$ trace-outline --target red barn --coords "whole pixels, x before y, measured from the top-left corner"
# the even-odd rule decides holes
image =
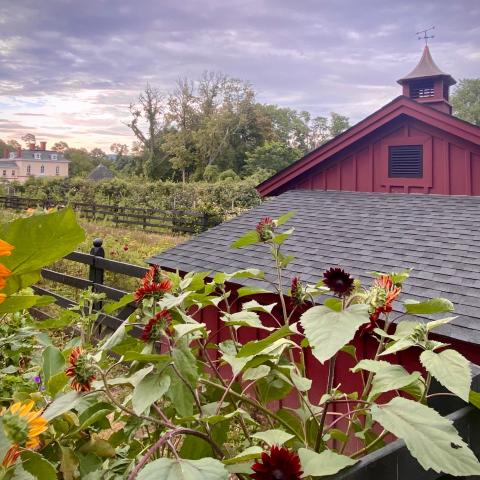
[[[451,115],[451,107],[449,103],[449,89],[456,81],[436,66],[426,45],[420,62],[411,73],[398,81],[403,87],[403,94],[334,139],[314,150],[304,157],[259,185],[258,190],[262,196],[275,195],[294,189],[359,191],[364,192],[407,193],[420,193],[450,195],[480,195],[480,128]]]
[[[298,212],[287,224],[295,227],[295,232],[284,245],[284,251],[295,256],[286,273],[285,284],[295,275],[309,283],[317,282],[326,268],[337,264],[365,282],[371,282],[367,272],[374,271],[390,272],[414,268],[404,288],[404,297],[422,301],[436,296],[449,298],[455,305],[458,318],[439,329],[438,334],[474,362],[480,365],[480,128],[452,116],[448,90],[455,82],[451,76],[441,71],[432,60],[429,50],[426,46],[417,68],[399,81],[403,88],[403,94],[342,134],[311,152],[258,186],[261,196],[274,196],[245,214],[222,224],[150,260],[168,270],[228,272],[250,267],[261,268],[273,281],[274,273],[268,254],[263,245],[254,245],[238,250],[231,250],[230,243],[252,228],[262,216],[278,217],[291,210]],[[317,396],[324,390],[325,369],[310,355],[308,365]],[[202,318],[216,332],[221,321],[214,307],[202,311]],[[402,363],[412,366],[419,352],[405,351],[398,356]],[[357,340],[357,345],[368,357],[375,345],[364,338]],[[344,354],[336,366],[343,371],[353,363],[351,358]],[[259,338],[264,333],[245,329],[243,339]],[[240,278],[233,287],[254,283],[269,287],[266,283]],[[256,296],[258,301],[272,303],[276,298]],[[350,382],[348,375],[338,380]]]

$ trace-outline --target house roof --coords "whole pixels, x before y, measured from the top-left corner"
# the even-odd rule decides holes
[[[423,52],[421,59],[417,65],[409,74],[402,78],[397,81],[401,84],[411,80],[435,77],[439,77],[440,76],[445,77],[449,85],[453,85],[457,82],[448,74],[443,72],[435,63],[430,53],[429,47],[426,45]]]
[[[97,181],[111,179],[115,177],[114,173],[110,171],[107,167],[102,164],[99,164],[98,166],[93,169],[90,173],[87,178],[90,180]]]
[[[396,98],[372,114],[331,140],[322,145],[263,182],[256,187],[261,196],[274,195],[279,193],[280,189],[293,179],[315,167],[356,142],[371,134],[383,126],[402,115],[414,118],[429,125],[433,126],[472,143],[480,146],[480,127],[440,111],[402,95]]]
[[[15,161],[0,159],[0,168],[8,169],[12,168],[13,169],[17,169],[18,167],[17,163],[13,162]]]
[[[64,154],[62,152],[58,152],[54,150],[39,150],[21,149],[21,157],[18,159],[25,160],[48,161],[61,162],[65,162]],[[57,160],[52,160],[51,155],[56,155]],[[35,155],[40,156],[40,159],[35,159]]]
[[[169,270],[194,271],[230,272],[250,267],[260,268],[266,272],[267,277],[275,278],[269,257],[264,245],[258,244],[240,249],[229,249],[231,243],[256,225],[259,219],[266,216],[277,217],[291,210],[298,212],[285,226],[295,226],[295,233],[284,243],[283,252],[296,256],[288,268],[286,282],[294,275],[299,275],[304,282],[317,282],[326,268],[337,264],[365,282],[372,281],[366,272],[375,271],[389,272],[413,268],[410,279],[404,285],[404,297],[420,300],[436,297],[446,297],[454,303],[458,318],[451,323],[440,328],[438,333],[463,341],[480,344],[480,201],[479,197],[323,191],[292,190],[268,200],[248,212],[209,230],[180,245],[149,259],[148,263],[156,263]],[[259,280],[239,279],[238,284],[264,284]]]

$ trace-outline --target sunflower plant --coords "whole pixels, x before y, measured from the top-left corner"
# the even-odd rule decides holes
[[[289,213],[277,219],[265,218],[232,245],[234,249],[256,244],[271,256],[274,275],[252,268],[229,273],[193,272],[182,277],[152,265],[135,292],[88,315],[95,315],[95,322],[129,304],[137,308],[112,334],[100,339],[89,321],[81,321],[71,312],[51,321],[31,323],[31,328],[49,332],[53,341],[57,332],[69,326],[70,339],[41,346],[38,353],[38,374],[42,387],[33,392],[22,388],[5,401],[0,417],[0,456],[4,460],[0,478],[78,479],[257,480],[294,480],[334,475],[396,437],[404,440],[408,449],[424,468],[455,475],[480,475],[480,463],[450,422],[429,406],[433,378],[445,387],[447,394],[478,405],[479,394],[471,391],[471,365],[461,354],[430,336],[432,330],[451,321],[452,303],[442,297],[419,302],[403,298],[403,286],[410,272],[373,272],[371,282],[365,286],[338,265],[319,273],[320,281],[312,285],[297,277],[289,279],[286,270],[293,257],[282,250],[293,229],[285,226],[293,214]],[[399,352],[409,349],[418,353],[418,370],[407,370],[397,361]],[[376,346],[372,354],[364,356],[357,349],[359,338]],[[345,358],[350,358],[348,384],[339,384],[339,369],[346,365]],[[238,279],[250,279],[249,286],[232,287]],[[247,332],[256,332],[256,340],[243,341]],[[450,315],[426,322],[425,315]],[[15,276],[15,262],[10,262],[8,275]]]

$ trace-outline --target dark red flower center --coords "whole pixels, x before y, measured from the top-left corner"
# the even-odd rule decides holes
[[[342,297],[349,295],[353,291],[354,287],[354,281],[352,277],[346,272],[342,269],[338,267],[334,268],[333,267],[325,271],[323,275],[324,279],[324,284],[336,295]]]
[[[260,460],[255,463],[252,467],[254,473],[250,475],[253,480],[300,480],[302,473],[299,455],[294,452],[284,447],[280,447],[273,445],[269,452],[263,452]]]

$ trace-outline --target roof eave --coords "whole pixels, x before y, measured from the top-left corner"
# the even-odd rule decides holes
[[[438,78],[444,78],[447,82],[448,86],[456,85],[457,81],[450,75],[441,73],[443,74],[428,75],[420,76],[411,76],[409,75],[398,80],[397,81],[398,84],[403,85],[408,82],[415,80],[433,79]]]

